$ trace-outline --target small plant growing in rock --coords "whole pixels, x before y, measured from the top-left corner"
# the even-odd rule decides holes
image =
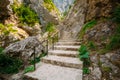
[[[88,67],[90,66],[90,64],[89,53],[86,46],[85,45],[81,45],[81,47],[79,49],[79,56],[81,61],[82,59],[83,63],[83,73],[86,74],[90,73],[90,71]]]
[[[3,25],[1,22],[0,24],[0,37],[2,35],[6,35],[6,36],[10,34],[10,33],[14,33],[18,31],[12,28],[13,25],[11,24]]]
[[[30,66],[29,66],[24,69],[24,73],[26,73],[34,71],[34,66],[32,65]]]
[[[82,38],[86,31],[91,28],[95,26],[97,23],[97,21],[96,20],[92,20],[92,21],[86,23],[82,28],[80,32],[80,38]]]
[[[36,25],[34,24],[39,22],[38,16],[34,11],[29,8],[31,7],[26,6],[23,4],[19,5],[21,6],[13,5],[12,8],[14,13],[17,14],[18,17],[21,23],[24,24],[26,23],[27,24],[30,26]]]
[[[96,48],[95,43],[93,41],[89,41],[87,46],[89,46],[87,47],[91,50],[95,50]]]
[[[52,0],[44,0],[44,5],[50,12],[54,11],[57,12],[57,15],[61,14],[60,13],[56,6],[54,4]]]

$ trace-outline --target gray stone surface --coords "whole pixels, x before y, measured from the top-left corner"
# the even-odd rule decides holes
[[[72,46],[68,45],[70,46],[66,45],[55,45],[55,49],[58,50],[67,50],[76,51],[81,47],[77,45],[78,46]]]
[[[21,41],[16,42],[11,44],[7,47],[5,48],[4,52],[9,55],[13,57],[18,57],[25,61],[26,63],[27,61],[27,60],[31,58],[32,56],[33,58],[34,48],[35,46],[35,52],[36,56],[38,56],[42,53],[42,49],[44,52],[44,47],[41,43],[37,38],[38,37],[32,36],[34,37],[29,37]]]
[[[51,55],[63,56],[70,57],[78,57],[78,52],[74,51],[70,51],[58,50],[50,50],[49,53]]]
[[[66,48],[65,43],[64,46],[61,50],[54,49],[56,50],[49,50],[49,52],[47,56],[46,56],[41,59],[42,63],[40,63],[39,67],[38,65],[36,71],[25,74],[25,78],[31,80],[82,80],[82,67],[83,65],[81,61],[77,57],[75,58],[71,56],[70,55],[76,55],[79,53],[73,49],[76,48],[74,49],[78,48],[77,49],[81,46],[78,47],[78,44],[76,47],[76,45],[69,42],[68,44],[67,42],[67,47],[69,47],[69,50],[64,51],[64,48]],[[66,56],[67,55],[70,54],[69,56],[70,57]],[[54,53],[55,54],[50,54],[50,53]],[[58,55],[58,54],[62,54],[63,55]],[[60,46],[58,45],[60,44],[56,45],[56,46]],[[72,44],[72,46],[69,45]],[[60,43],[62,42],[57,42]]]
[[[73,68],[81,69],[82,67],[82,63],[79,59],[79,58],[63,57],[59,56],[48,55],[50,56],[47,56],[41,59],[43,60],[40,61],[47,63],[49,63],[55,65],[63,66]]]
[[[49,64],[44,64],[46,63],[42,64],[41,62],[41,64],[37,70],[36,71],[25,74],[25,76],[32,77],[32,79],[28,78],[31,80],[35,80],[33,79],[40,80],[82,80],[82,70],[78,69],[63,67],[57,66]]]

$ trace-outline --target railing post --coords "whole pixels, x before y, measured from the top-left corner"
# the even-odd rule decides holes
[[[36,66],[35,55],[35,46],[34,49],[34,54],[33,52],[34,56],[34,70],[36,70]]]
[[[54,51],[54,37],[52,37],[52,48]]]
[[[46,54],[48,54],[48,40],[46,40]]]

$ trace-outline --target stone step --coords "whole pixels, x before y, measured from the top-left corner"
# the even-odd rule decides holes
[[[57,66],[49,64],[41,63],[41,64],[37,70],[36,68],[36,71],[24,74],[24,76],[25,80],[82,80],[82,70],[81,69],[77,69],[64,67]]]
[[[71,46],[59,45],[55,45],[54,48],[56,50],[68,50],[75,51],[79,51],[77,50],[81,47],[79,46]]]
[[[42,62],[51,64],[56,65],[67,67],[79,69],[82,69],[82,63],[79,59],[79,58],[63,57],[59,56],[48,55],[48,56],[43,57],[41,60]]]
[[[82,43],[78,42],[57,42],[56,45],[80,45]]]
[[[78,57],[79,52],[77,51],[70,51],[58,50],[49,50],[48,54],[51,55],[63,56],[68,57]]]
[[[78,42],[82,40],[70,39],[62,39],[58,41],[61,42]]]

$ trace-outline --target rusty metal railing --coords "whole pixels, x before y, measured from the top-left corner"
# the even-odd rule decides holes
[[[55,41],[56,43],[59,39],[59,31],[55,31],[57,32],[55,33],[51,36],[52,40],[52,50],[54,50]],[[45,47],[46,55],[48,55],[49,43],[49,39],[48,38],[42,41],[42,45],[43,44],[45,43]],[[35,46],[34,49],[34,53],[33,51],[34,59],[34,70],[36,70],[36,66],[35,57],[36,59],[35,50]],[[57,37],[57,41],[56,39]]]

